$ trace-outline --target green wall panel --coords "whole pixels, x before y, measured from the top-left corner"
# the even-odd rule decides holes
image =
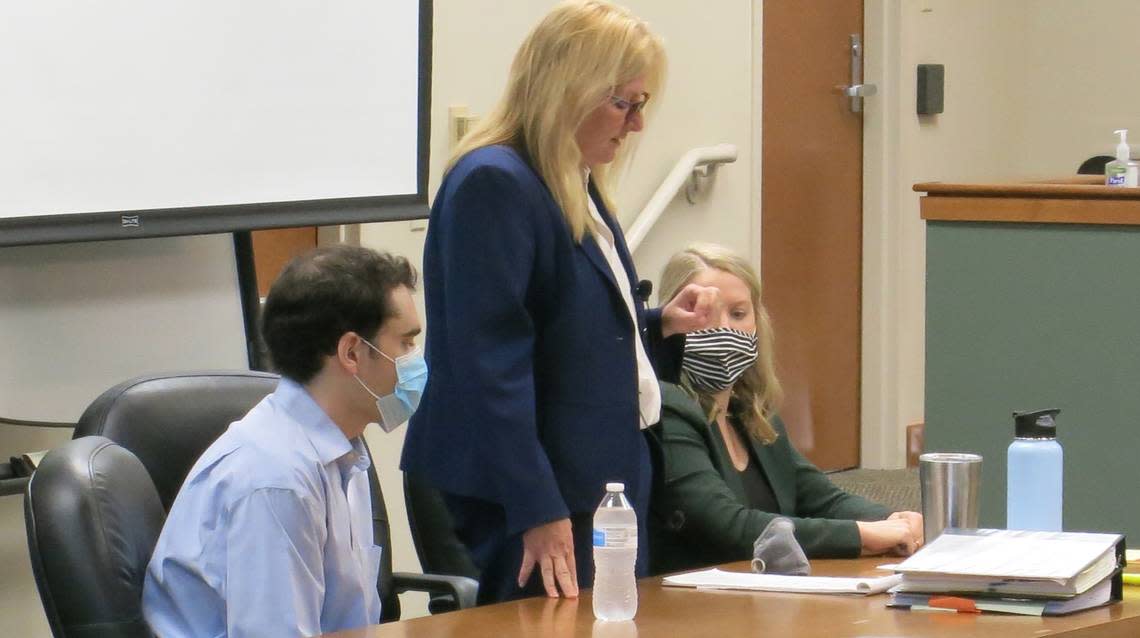
[[[1140,541],[1140,229],[1133,227],[933,222],[927,224],[925,451],[969,451],[983,454],[981,526],[1005,527],[1006,448],[1013,438],[1012,410],[1060,407],[1058,436],[1065,453],[1064,529],[1118,531]]]

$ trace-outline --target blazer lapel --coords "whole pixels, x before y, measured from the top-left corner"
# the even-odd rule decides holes
[[[618,279],[592,233],[587,233],[579,245],[593,265],[598,269],[610,286],[612,294],[616,295],[616,301],[622,306],[626,305],[622,296],[622,286],[628,287],[633,296],[632,278],[630,274],[633,270],[629,254],[620,228],[597,196],[597,192],[591,179],[588,185],[588,195],[597,207],[601,217],[614,238],[615,246],[624,271]],[[635,298],[633,303],[637,304],[639,300]],[[640,325],[640,313],[637,321]]]
[[[593,234],[587,233],[580,244],[580,249],[583,250],[590,261],[600,272],[608,282],[613,292],[620,295],[620,290],[614,276],[613,271],[604,255]]]
[[[599,210],[604,221],[611,231],[614,238],[615,249],[625,270],[626,280],[625,284],[629,286],[632,293],[636,288],[637,283],[635,274],[636,270],[622,231],[615,217],[610,215],[599,197],[597,201]],[[596,193],[591,181],[591,197]]]
[[[643,334],[646,330],[644,322],[647,300],[641,299],[637,293],[638,284],[635,266],[621,227],[616,218],[609,214],[599,196],[599,210],[602,214],[603,219],[613,234],[616,250],[625,270],[625,276],[620,284],[628,286],[632,297],[637,317],[638,331]],[[597,192],[593,182],[589,183],[591,196],[595,196]]]
[[[748,437],[752,449],[760,463],[775,497],[781,514],[789,516],[793,516],[795,512],[795,476],[788,476],[788,468],[785,462],[774,450],[778,443],[765,445],[752,437]]]
[[[735,470],[732,459],[718,425],[715,419],[707,424],[707,442],[715,457],[714,463],[725,483],[741,502],[747,502],[747,496],[744,488],[744,484],[739,472]]]

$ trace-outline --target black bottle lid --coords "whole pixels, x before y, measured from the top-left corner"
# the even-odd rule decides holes
[[[1014,412],[1013,417],[1015,421],[1015,437],[1031,439],[1056,439],[1056,424],[1055,417],[1060,413],[1060,409],[1045,409],[1033,411]]]

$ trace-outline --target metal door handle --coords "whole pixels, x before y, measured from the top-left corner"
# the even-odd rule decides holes
[[[872,96],[877,94],[877,86],[873,84],[858,84],[844,87],[844,94],[850,97],[859,97]]]
[[[851,101],[850,107],[853,113],[860,113],[863,109],[863,98],[877,94],[877,86],[873,84],[866,84],[862,83],[863,67],[863,48],[860,34],[850,34],[851,65],[851,84],[842,88],[845,95],[849,97]]]

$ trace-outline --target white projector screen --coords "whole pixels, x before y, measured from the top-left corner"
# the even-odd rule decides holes
[[[404,219],[426,216],[426,183],[429,121],[431,0],[22,0],[0,3],[0,245],[213,233],[259,228]]]

